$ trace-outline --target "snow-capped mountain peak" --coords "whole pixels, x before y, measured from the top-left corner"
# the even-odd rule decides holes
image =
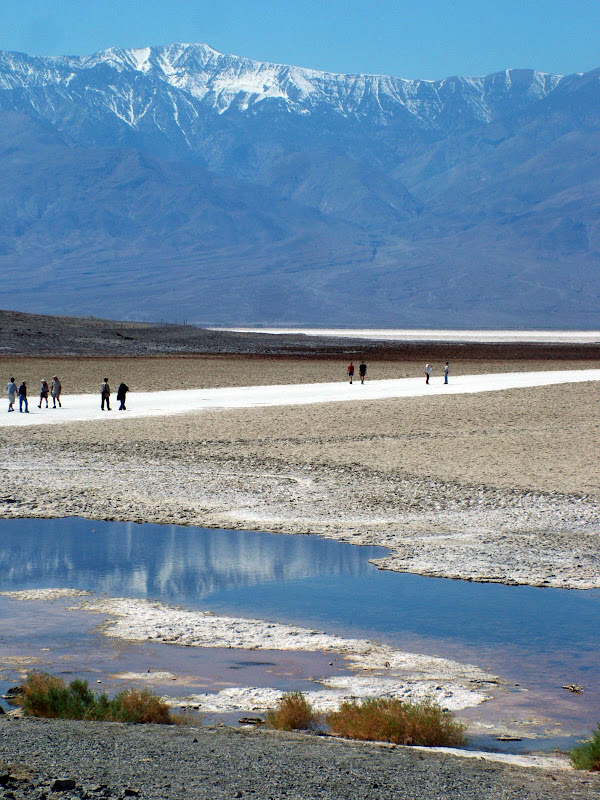
[[[263,104],[281,103],[288,112],[306,115],[318,110],[358,119],[375,116],[384,125],[398,115],[410,114],[426,126],[435,126],[440,115],[457,113],[486,122],[493,118],[498,106],[509,96],[543,97],[555,88],[562,77],[528,70],[508,70],[485,77],[468,78],[454,77],[436,81],[411,80],[382,75],[328,73],[289,65],[269,63],[221,53],[204,43],[176,43],[167,46],[126,49],[110,48],[86,57],[39,58],[17,53],[0,53],[0,90],[22,89],[83,86],[93,83],[96,103],[99,91],[111,96],[122,91],[126,97],[135,82],[135,94],[144,95],[144,87],[138,79],[147,78],[147,90],[156,93],[157,84],[186,95],[184,102],[209,108],[221,114],[229,111],[246,112]],[[126,116],[128,123],[134,126],[138,123],[137,114]]]

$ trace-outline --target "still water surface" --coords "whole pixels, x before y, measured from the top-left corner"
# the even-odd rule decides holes
[[[290,536],[262,533],[106,522],[72,518],[57,520],[0,520],[0,591],[65,587],[102,592],[115,597],[140,597],[238,616],[254,617],[309,626],[346,636],[364,636],[414,651],[455,658],[490,667],[504,678],[524,683],[539,694],[540,702],[555,702],[563,707],[562,716],[577,727],[594,725],[600,717],[600,705],[597,697],[600,684],[600,591],[572,591],[471,583],[377,570],[368,560],[386,554],[382,548],[353,546],[312,536]],[[567,683],[585,684],[585,698],[569,696],[561,687]]]

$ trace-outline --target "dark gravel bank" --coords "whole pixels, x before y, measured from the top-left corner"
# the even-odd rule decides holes
[[[244,798],[312,800],[387,800],[393,798],[408,800],[488,800],[556,800],[597,798],[600,792],[600,777],[587,774],[513,767],[402,748],[354,743],[307,735],[274,733],[250,729],[163,727],[0,718],[0,798],[120,798],[132,796],[178,800],[201,798]]]
[[[482,359],[600,359],[600,346],[596,344],[528,344],[518,343],[484,344],[420,342],[392,342],[285,334],[238,333],[208,330],[189,325],[126,322],[84,317],[45,316],[13,311],[0,311],[0,355],[48,356],[126,356],[214,354],[256,356],[280,355],[307,357],[338,357],[342,354],[373,359],[413,359],[417,360],[473,358]]]

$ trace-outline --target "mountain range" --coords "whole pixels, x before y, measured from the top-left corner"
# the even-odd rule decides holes
[[[131,50],[110,49],[88,57],[38,57],[0,51],[0,269],[3,275],[0,306],[28,311],[99,315],[125,319],[186,320],[206,324],[286,324],[415,327],[597,327],[600,292],[600,70],[567,76],[511,69],[481,78],[454,77],[434,82],[365,75],[340,75],[224,55],[201,43]]]

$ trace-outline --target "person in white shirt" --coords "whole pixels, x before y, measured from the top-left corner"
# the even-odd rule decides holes
[[[429,382],[431,371],[431,364],[427,363],[425,368],[426,380],[426,384],[429,384]]]
[[[16,402],[17,392],[17,386],[14,377],[11,377],[6,389],[9,405],[8,410],[9,412],[14,411],[14,403]]]
[[[447,360],[444,367],[444,384],[448,384],[449,364]]]

